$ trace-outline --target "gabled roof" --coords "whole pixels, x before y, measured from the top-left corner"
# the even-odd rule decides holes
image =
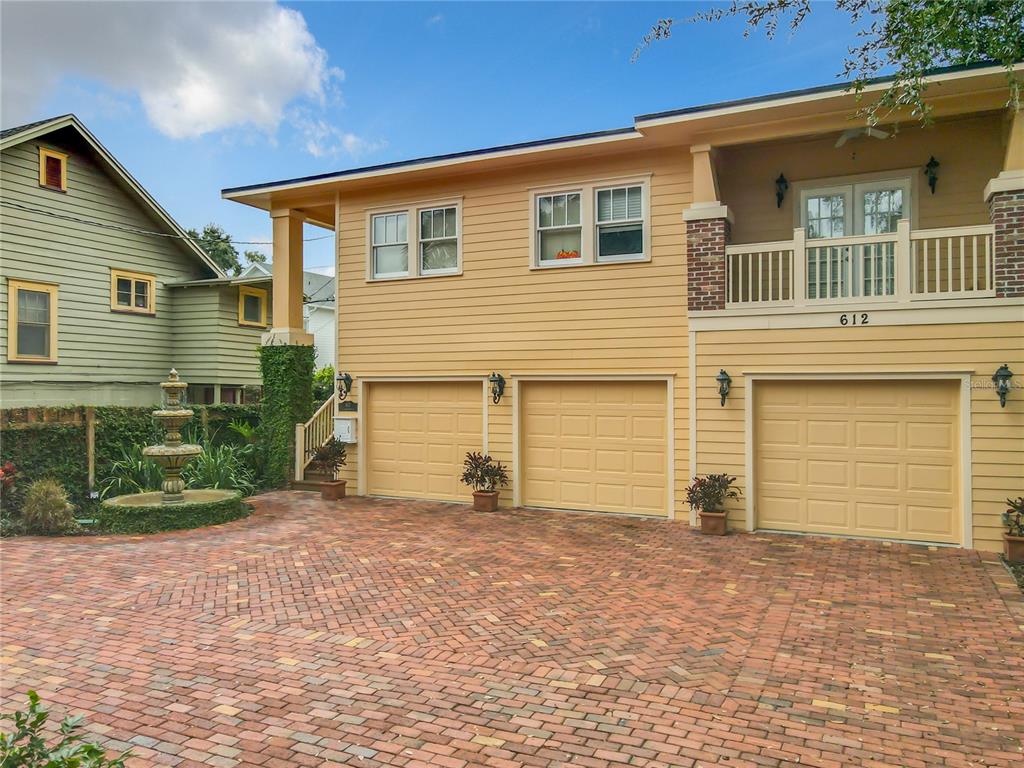
[[[68,114],[14,127],[0,131],[0,150],[5,150],[30,140],[39,138],[60,130],[68,128],[75,130],[105,163],[123,185],[140,200],[144,207],[148,208],[170,233],[178,237],[177,241],[188,254],[198,259],[218,277],[224,277],[224,273],[209,257],[187,234],[182,228],[96,138],[74,114]]]

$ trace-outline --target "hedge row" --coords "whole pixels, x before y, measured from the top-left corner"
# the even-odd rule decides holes
[[[87,437],[83,408],[60,409],[65,416],[77,410],[81,417],[70,423],[58,421],[29,423],[5,428],[0,439],[0,464],[11,460],[18,471],[18,483],[20,487],[43,477],[51,477],[62,483],[72,503],[81,510],[89,508]],[[95,475],[98,485],[105,479],[113,462],[121,457],[122,447],[154,444],[162,441],[162,434],[151,415],[155,407],[111,407],[95,407]],[[256,426],[259,422],[260,405],[194,405],[195,415],[189,429],[200,431],[206,426],[212,445],[241,441],[239,437],[226,426],[236,418]],[[14,413],[26,409],[5,409],[3,420],[4,424],[16,424],[18,420]]]
[[[243,503],[239,492],[233,492],[228,498],[206,503],[185,503],[163,506],[130,506],[105,502],[100,505],[98,516],[99,529],[116,534],[146,534],[173,530],[194,528],[228,522],[249,515],[249,507]]]

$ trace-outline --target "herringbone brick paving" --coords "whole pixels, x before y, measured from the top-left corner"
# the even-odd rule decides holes
[[[1024,602],[995,558],[958,550],[758,534],[703,538],[683,524],[643,519],[515,510],[483,515],[455,505],[359,499],[332,504],[298,491],[257,497],[252,518],[216,528],[147,537],[12,540],[3,542],[2,702],[8,710],[33,686],[55,710],[86,713],[91,732],[113,749],[133,747],[136,765],[215,766],[620,766],[1007,766],[1024,764]]]

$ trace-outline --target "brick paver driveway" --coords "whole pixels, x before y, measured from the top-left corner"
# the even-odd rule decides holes
[[[308,492],[259,497],[253,518],[217,528],[151,537],[88,539],[23,539],[4,542],[2,643],[5,709],[33,685],[57,711],[84,711],[93,732],[114,747],[134,746],[138,764],[304,766],[339,764],[424,766],[695,765],[1020,766],[1024,725],[1024,605],[1001,566],[970,552],[767,535],[703,537],[680,524],[616,517],[519,511],[482,515],[458,506],[355,499],[330,506]]]

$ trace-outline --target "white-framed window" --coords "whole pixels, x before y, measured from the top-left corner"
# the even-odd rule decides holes
[[[531,270],[634,261],[648,261],[650,257],[649,175],[635,178],[607,179],[531,191],[531,231],[530,264]]]
[[[644,238],[644,220],[643,187],[637,183],[636,185],[613,187],[597,190],[596,206],[597,228],[597,262],[631,260],[643,258],[645,253]]]
[[[419,254],[421,275],[442,274],[449,274],[458,270],[459,257],[458,250],[458,213],[455,206],[419,209]]]
[[[385,210],[369,211],[367,222],[370,247],[367,262],[367,281],[448,276],[461,274],[462,260],[461,201],[457,200],[433,201]]]
[[[373,277],[378,278],[409,276],[409,258],[408,213],[404,211],[373,215],[371,221]]]
[[[536,198],[537,244],[537,257],[540,264],[555,262],[570,262],[577,263],[581,262],[582,244],[582,194],[578,191],[539,195]]]

